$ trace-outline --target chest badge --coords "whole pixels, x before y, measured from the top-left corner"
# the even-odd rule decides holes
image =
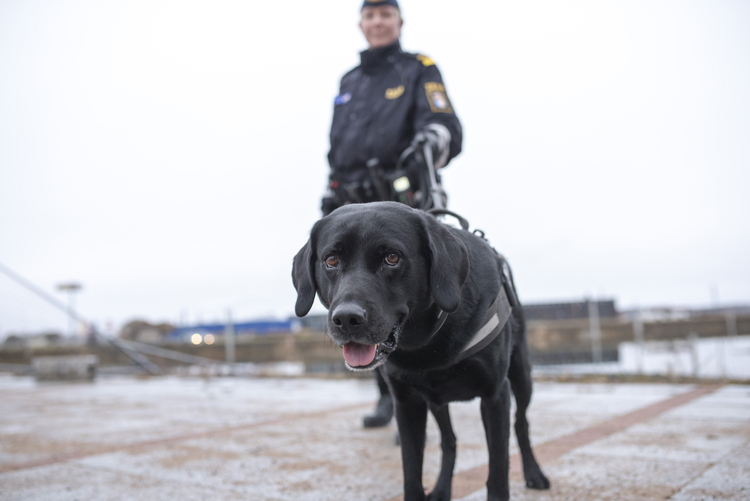
[[[399,85],[398,87],[392,88],[387,89],[385,93],[385,98],[391,100],[399,98],[404,92],[405,89],[403,85]]]
[[[351,100],[352,96],[351,92],[346,92],[348,93],[341,94],[335,98],[335,102],[334,100],[335,105],[342,105],[347,103]]]

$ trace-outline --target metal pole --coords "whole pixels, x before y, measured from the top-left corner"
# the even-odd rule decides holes
[[[589,323],[592,351],[592,358],[594,363],[602,363],[602,357],[601,334],[598,307],[598,302],[588,299],[588,305]]]
[[[70,312],[75,310],[75,298],[74,294],[75,294],[73,290],[68,290],[68,336],[73,337],[75,333],[75,320],[71,317]]]
[[[691,357],[692,373],[693,377],[699,377],[700,369],[699,365],[698,344],[699,335],[695,332],[691,332],[688,336],[688,340],[691,352]]]
[[[236,359],[235,354],[235,337],[234,326],[232,317],[232,313],[229,308],[227,311],[227,321],[226,321],[224,337],[225,337],[225,355],[227,363],[235,363]]]
[[[716,349],[716,353],[718,370],[722,378],[727,378],[726,350],[727,338],[714,338],[713,342],[714,341]]]
[[[734,312],[730,310],[726,310],[725,313],[726,328],[727,332],[727,337],[732,337],[738,335],[737,319]]]
[[[68,336],[73,337],[75,329],[75,324],[79,322],[79,320],[75,318],[73,312],[75,312],[75,301],[74,294],[81,289],[81,285],[74,282],[60,283],[57,288],[59,290],[67,293],[67,301],[68,329]]]
[[[644,369],[645,347],[645,337],[643,320],[642,315],[642,310],[638,309],[635,313],[633,324],[634,338],[639,351],[638,356],[638,373],[642,374]]]
[[[720,302],[719,289],[717,285],[713,284],[710,287],[710,294],[713,308],[719,308]]]
[[[726,350],[727,344],[732,344],[730,338],[737,336],[738,332],[737,320],[735,312],[729,309],[725,310],[725,317],[727,338],[723,340],[717,340],[717,350],[720,346],[720,353],[718,354],[720,357],[720,369],[723,377],[727,378],[728,372],[726,358]]]

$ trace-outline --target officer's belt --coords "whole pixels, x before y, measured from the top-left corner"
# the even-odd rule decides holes
[[[350,183],[360,183],[365,180],[370,180],[371,169],[366,164],[362,164],[349,167],[332,169],[331,174],[331,178],[341,183],[349,184]],[[391,173],[395,171],[395,165],[379,165],[376,167],[384,173]],[[366,171],[367,175],[363,175]],[[355,179],[351,179],[351,177],[355,177]]]

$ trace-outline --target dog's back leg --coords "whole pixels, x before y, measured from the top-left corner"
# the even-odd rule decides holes
[[[448,404],[438,407],[430,406],[430,410],[435,418],[441,433],[441,441],[442,457],[441,468],[438,480],[434,489],[427,498],[428,501],[447,501],[451,499],[452,478],[456,457],[456,438],[453,431],[450,417]]]
[[[482,419],[485,430],[489,455],[489,473],[487,483],[488,501],[509,501],[509,485],[508,481],[509,469],[509,459],[508,452],[509,448],[510,418],[510,390],[508,381],[505,377],[498,387],[496,393],[482,396],[480,406]]]
[[[550,483],[541,470],[533,454],[529,436],[529,426],[526,414],[531,398],[532,392],[531,366],[528,355],[528,347],[526,339],[525,326],[521,315],[519,325],[522,337],[516,341],[512,354],[508,375],[517,406],[515,421],[515,431],[521,453],[525,480],[528,488],[539,489],[549,489]]]

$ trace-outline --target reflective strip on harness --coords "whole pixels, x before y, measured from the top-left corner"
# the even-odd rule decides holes
[[[512,310],[503,285],[498,295],[486,314],[483,325],[480,329],[473,337],[458,357],[458,361],[463,360],[477,353],[490,344],[500,333],[510,317]]]

